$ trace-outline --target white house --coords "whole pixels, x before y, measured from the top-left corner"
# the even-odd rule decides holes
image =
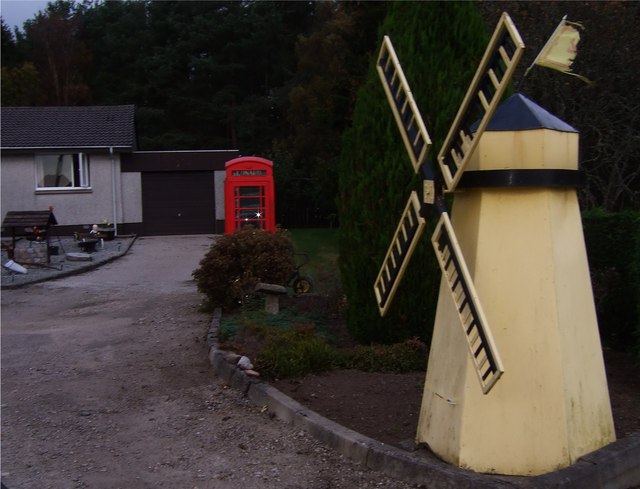
[[[56,234],[67,234],[107,221],[116,225],[118,233],[157,234],[183,234],[218,233],[224,231],[224,204],[223,187],[225,162],[238,156],[238,150],[136,152],[135,109],[133,105],[114,106],[44,107],[2,107],[1,112],[1,211],[3,220],[8,211],[32,211],[53,208],[58,224]]]

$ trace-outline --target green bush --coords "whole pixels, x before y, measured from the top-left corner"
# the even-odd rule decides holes
[[[640,226],[638,226],[635,236],[635,250],[632,273],[634,278],[633,282],[635,287],[636,319],[634,341],[635,345],[633,352],[638,360],[640,360]]]
[[[246,227],[231,234],[227,234],[219,238],[212,246],[193,273],[199,291],[206,295],[209,307],[222,307],[226,309],[233,309],[244,303],[254,295],[254,287],[259,282],[286,285],[292,274],[295,266],[293,246],[287,231],[279,230],[274,233]]]
[[[303,376],[310,373],[317,373],[333,369],[339,364],[339,355],[336,349],[329,345],[323,337],[315,335],[310,328],[292,330],[262,329],[264,340],[263,346],[256,358],[256,367],[261,374],[268,378],[286,378]]]
[[[380,372],[401,373],[415,371],[426,370],[427,349],[425,344],[417,338],[414,338],[403,342],[390,345],[360,345],[348,350],[343,353],[342,366],[369,372]]]
[[[603,345],[621,351],[640,351],[640,311],[638,307],[640,300],[640,213],[633,211],[610,213],[597,209],[583,214],[585,238],[600,332]]]
[[[246,355],[255,360],[255,367],[264,378],[288,378],[304,376],[308,374],[325,372],[337,368],[356,369],[371,372],[386,372],[399,373],[424,370],[426,366],[427,350],[426,345],[417,338],[390,345],[361,345],[350,348],[342,348],[331,343],[325,332],[317,329],[314,321],[301,322],[285,314],[261,316],[256,310],[226,318],[222,323],[219,333],[224,348]]]
[[[324,337],[316,335],[313,328],[298,328],[291,330],[282,330],[261,326],[254,328],[253,334],[259,334],[262,347],[256,357],[256,369],[267,378],[286,378],[299,377],[312,373],[319,373],[338,368],[355,369],[370,372],[378,372],[401,373],[425,370],[427,353],[425,344],[417,338],[390,345],[361,345],[347,349],[339,349],[330,345]]]

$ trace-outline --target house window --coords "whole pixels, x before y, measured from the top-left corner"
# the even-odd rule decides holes
[[[86,188],[90,187],[89,172],[89,164],[87,155],[82,153],[75,154],[55,154],[39,155],[37,159],[37,189],[55,189]]]

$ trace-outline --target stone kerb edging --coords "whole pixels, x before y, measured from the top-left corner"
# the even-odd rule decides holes
[[[441,461],[427,451],[410,452],[379,442],[329,420],[310,410],[258,378],[246,374],[244,370],[227,360],[228,353],[219,349],[218,331],[222,314],[221,309],[215,309],[207,336],[210,363],[216,375],[229,386],[242,392],[255,405],[266,409],[283,422],[306,431],[319,441],[351,459],[373,470],[382,472],[389,476],[409,482],[426,484],[432,489],[492,489],[511,488],[534,489],[583,489],[589,487],[615,489],[625,489],[640,485],[640,433],[635,433],[615,443],[582,457],[576,464],[556,472],[534,477],[521,477],[481,474],[451,466]]]

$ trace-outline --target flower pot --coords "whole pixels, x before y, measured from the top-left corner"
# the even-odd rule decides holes
[[[98,231],[100,235],[105,241],[109,241],[114,239],[115,233],[115,229],[112,227],[106,228],[102,227],[98,227]]]

